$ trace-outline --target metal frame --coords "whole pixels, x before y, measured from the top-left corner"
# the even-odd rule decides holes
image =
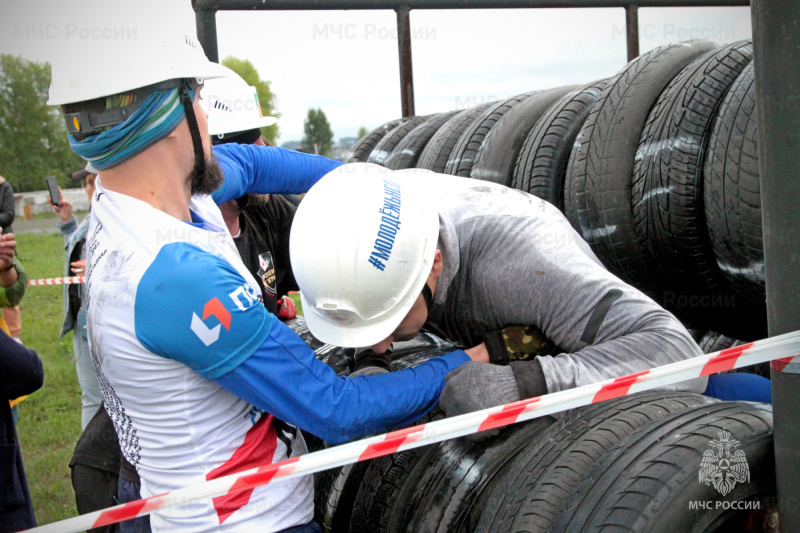
[[[751,6],[755,60],[756,87],[758,99],[759,159],[764,237],[769,334],[774,335],[800,329],[800,229],[800,208],[800,159],[796,156],[800,138],[800,54],[790,53],[800,41],[800,1],[744,0],[380,0],[191,0],[195,10],[198,37],[210,60],[219,62],[215,15],[217,10],[339,10],[393,9],[397,14],[398,40],[403,117],[414,115],[414,100],[409,13],[413,9],[561,8],[612,7],[625,8],[628,61],[639,56],[638,7],[676,7]],[[772,369],[772,384],[774,399],[774,431],[781,530],[785,533],[800,533],[800,498],[796,495],[800,477],[800,365],[790,365],[781,371]]]
[[[800,2],[788,1],[754,0],[750,10],[753,29],[755,80],[757,99],[759,170],[765,259],[768,332],[772,336],[800,329],[800,236],[796,232],[800,226],[800,161],[797,151],[800,135],[798,120],[800,116],[800,54],[787,52],[795,49],[800,35]],[[796,493],[800,487],[800,371],[800,364],[792,364],[781,370],[773,367],[771,371],[773,399],[774,435],[780,528],[783,533],[800,533],[800,496]]]
[[[400,73],[402,116],[414,116],[415,111],[409,13],[413,9],[442,9],[547,8],[624,8],[626,15],[626,37],[628,62],[639,56],[638,7],[683,7],[750,6],[749,0],[191,0],[195,11],[198,38],[210,60],[219,63],[215,15],[217,10],[370,10],[391,9],[397,12],[397,27]]]

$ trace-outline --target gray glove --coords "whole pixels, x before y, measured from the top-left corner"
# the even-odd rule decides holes
[[[379,375],[389,372],[385,369],[380,367],[374,366],[366,366],[362,368],[351,373],[348,377],[352,378],[359,376],[366,376]]]
[[[445,412],[448,417],[455,416],[513,402],[520,399],[519,393],[513,370],[510,366],[501,366],[470,361],[449,372],[445,378],[445,386],[440,397],[440,406]]]
[[[526,361],[504,366],[474,362],[467,362],[445,376],[445,386],[440,397],[440,406],[449,418],[450,417],[510,403],[546,393],[547,390],[539,361]],[[470,435],[469,439],[476,442],[499,434],[499,428]]]

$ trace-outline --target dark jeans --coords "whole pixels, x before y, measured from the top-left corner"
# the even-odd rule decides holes
[[[135,501],[140,499],[140,484],[132,482],[120,477],[118,481],[117,500],[119,504]],[[120,533],[151,533],[150,522],[149,515],[125,521],[119,523],[120,529]]]
[[[295,526],[283,530],[278,533],[321,533],[321,527],[313,520],[307,524]]]
[[[112,473],[105,470],[76,463],[72,468],[72,483],[76,498],[76,505],[79,515],[108,508],[116,505],[115,496],[117,489],[117,474]],[[88,530],[92,533],[119,533],[118,523]]]

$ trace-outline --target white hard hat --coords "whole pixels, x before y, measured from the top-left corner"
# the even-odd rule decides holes
[[[323,177],[305,196],[295,215],[290,236],[290,253],[293,272],[300,289],[303,309],[309,329],[315,337],[326,343],[348,347],[371,346],[388,337],[405,317],[420,294],[432,269],[439,232],[438,210],[424,187],[426,180],[414,175],[394,172],[378,165],[366,163],[354,163],[341,166]]]
[[[222,66],[228,73],[227,77],[210,80],[206,83],[202,92],[202,99],[203,105],[208,115],[208,134],[213,135],[219,135],[243,131],[269,126],[277,123],[277,118],[269,116],[263,116],[255,87],[249,85],[236,73],[226,67]]]
[[[59,105],[82,102],[146,87],[166,80],[196,78],[200,80],[221,77],[228,75],[222,66],[207,59],[200,44],[189,36],[176,35],[166,37],[160,41],[130,39],[117,41],[114,46],[100,45],[88,41],[78,49],[71,50],[66,55],[70,60],[53,61],[48,105]],[[98,74],[87,77],[87,68]]]

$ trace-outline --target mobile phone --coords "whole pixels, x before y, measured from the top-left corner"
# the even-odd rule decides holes
[[[57,177],[51,176],[46,178],[47,185],[49,191],[51,204],[55,206],[60,207],[62,198],[57,181]]]

